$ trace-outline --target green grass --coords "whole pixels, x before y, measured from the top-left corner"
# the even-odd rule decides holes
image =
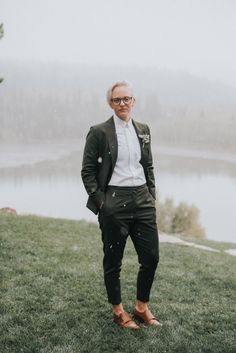
[[[160,331],[152,327],[142,329],[137,332],[121,329],[112,322],[111,308],[106,299],[102,271],[102,248],[99,229],[96,225],[84,222],[52,219],[29,216],[14,217],[0,215],[0,241],[1,249],[0,256],[1,282],[0,317],[0,353],[75,353],[80,352],[97,353],[165,352],[194,353],[231,353],[235,352],[235,316],[233,317],[235,293],[235,257],[222,253],[213,253],[194,248],[173,244],[161,244],[159,268],[152,292],[151,309],[164,325]],[[137,258],[130,240],[126,249],[122,270],[123,303],[127,311],[132,311],[135,298],[135,286],[137,270]],[[214,247],[214,243],[208,242],[209,246]]]

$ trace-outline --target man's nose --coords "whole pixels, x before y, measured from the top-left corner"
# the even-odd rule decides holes
[[[124,106],[125,104],[121,98],[120,107],[121,105]]]

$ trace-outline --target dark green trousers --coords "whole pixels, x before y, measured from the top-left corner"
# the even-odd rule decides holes
[[[125,187],[109,186],[107,190],[104,204],[99,213],[99,222],[102,235],[104,258],[103,257],[104,279],[109,302],[114,305],[121,303],[121,294],[120,275],[122,260],[127,238],[130,236],[135,247],[140,265],[137,280],[137,299],[144,302],[148,302],[153,281],[159,258],[159,250],[158,231],[156,221],[156,213],[155,202],[146,185],[135,187]]]

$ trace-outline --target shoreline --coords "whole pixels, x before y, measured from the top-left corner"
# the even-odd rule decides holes
[[[217,249],[213,249],[214,245],[223,246],[229,248],[224,250],[226,253],[229,249],[229,255],[231,250],[235,250],[230,254],[236,256],[236,242],[217,240],[205,238],[200,239],[192,237],[184,236],[180,234],[171,234],[159,231],[159,239],[160,243],[173,243],[181,245],[193,246],[201,249],[216,252],[220,251]],[[41,219],[50,220],[69,222],[85,223],[94,227],[98,227],[97,221],[82,219],[67,218],[48,216],[39,214],[29,213],[19,213],[15,210],[13,210],[17,212],[1,212],[0,208],[0,217],[10,217],[33,218],[37,218]]]
[[[59,160],[68,156],[75,152],[82,152],[85,139],[67,139],[61,141],[57,140],[49,141],[40,141],[21,143],[0,143],[0,169],[17,168],[37,165],[38,163],[59,161]],[[152,147],[153,154],[157,154],[159,156],[165,156],[183,158],[190,158],[220,162],[224,162],[236,167],[236,157],[233,153],[208,150],[190,147],[172,147],[153,144]]]
[[[211,150],[205,150],[198,148],[194,149],[194,148],[175,147],[155,146],[155,144],[152,148],[152,149],[154,153],[158,153],[160,155],[166,155],[171,157],[190,158],[197,158],[199,159],[220,162],[224,162],[235,165],[236,167],[236,158],[234,154],[223,152],[209,151]]]

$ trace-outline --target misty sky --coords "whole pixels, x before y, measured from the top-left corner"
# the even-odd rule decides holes
[[[213,79],[218,79],[236,86],[236,0],[106,0],[0,0],[0,23],[4,22],[5,36],[0,42],[0,59],[7,59],[86,63],[94,65],[122,65],[151,66],[174,70],[182,70],[195,74]]]

